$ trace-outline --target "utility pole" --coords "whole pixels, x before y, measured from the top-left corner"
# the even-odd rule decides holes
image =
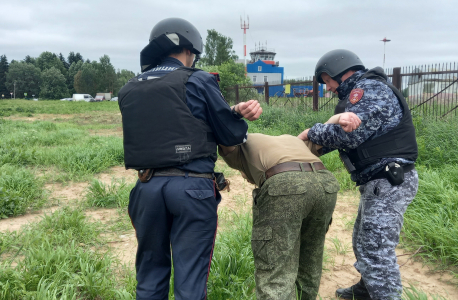
[[[14,82],[14,100],[15,98],[15,91],[16,83],[16,79]]]
[[[243,23],[242,21],[242,17],[240,17],[241,27],[244,31],[244,35],[243,39],[244,45],[244,57],[245,69],[247,64],[246,57],[246,30],[249,29],[249,18],[247,15],[247,21],[243,20]]]
[[[383,42],[384,42],[384,54],[383,63],[383,67],[384,69],[385,61],[385,55],[386,43],[392,41],[387,39],[386,40],[386,36],[383,40],[379,40]]]

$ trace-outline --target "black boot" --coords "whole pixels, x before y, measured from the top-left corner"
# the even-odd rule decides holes
[[[348,288],[342,289],[337,289],[336,292],[336,297],[339,299],[360,300],[371,300],[371,298],[362,279],[358,282],[358,283]]]

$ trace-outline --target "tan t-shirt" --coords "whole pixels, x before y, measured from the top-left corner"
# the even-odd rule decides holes
[[[290,135],[272,136],[257,133],[253,133],[248,135],[247,141],[243,144],[236,146],[235,150],[225,156],[220,148],[219,153],[230,167],[238,170],[244,172],[250,181],[255,182],[256,186],[261,186],[264,180],[264,175],[265,171],[278,164],[286,162],[322,162],[318,157],[317,150],[322,147],[307,141],[305,142],[298,138]]]

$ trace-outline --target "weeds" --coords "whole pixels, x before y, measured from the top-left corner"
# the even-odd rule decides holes
[[[127,207],[129,200],[129,196],[130,192],[134,186],[134,184],[127,184],[124,180],[112,181],[111,184],[107,184],[107,185],[100,181],[94,179],[88,188],[88,192],[86,195],[87,202],[89,206],[102,207]]]
[[[0,299],[114,299],[116,295],[123,295],[124,299],[133,299],[132,293],[127,293],[125,289],[121,287],[119,281],[124,280],[124,276],[117,277],[116,271],[118,263],[107,249],[103,250],[103,242],[100,237],[101,231],[100,224],[88,222],[81,210],[63,209],[44,217],[41,222],[24,228],[22,232],[13,234],[2,234],[2,239],[9,245],[2,255],[12,254],[16,265],[11,264],[11,259],[7,259],[1,266],[0,279]]]
[[[428,295],[422,291],[411,285],[409,287],[405,287],[403,290],[403,294],[402,299],[405,300],[430,300],[428,299],[435,300],[446,300],[446,298],[439,295],[431,295],[433,294]]]
[[[43,188],[43,182],[35,178],[35,176],[28,170],[22,167],[18,167],[6,164],[0,167],[0,219],[19,215],[25,213],[30,208],[36,209],[44,205],[46,198]]]
[[[56,167],[66,174],[65,179],[85,179],[90,175],[100,172],[112,166],[123,164],[123,157],[122,138],[116,137],[88,136],[85,131],[69,124],[57,124],[49,122],[36,121],[31,123],[25,122],[0,120],[0,164],[12,164],[25,166]]]
[[[336,253],[340,255],[346,255],[351,248],[351,245],[345,244],[344,243],[340,241],[340,240],[337,236],[334,238],[327,238],[333,243]]]

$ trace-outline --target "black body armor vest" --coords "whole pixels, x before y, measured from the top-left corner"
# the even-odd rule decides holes
[[[347,155],[358,173],[383,158],[404,158],[412,161],[416,161],[418,154],[418,150],[412,118],[408,105],[401,93],[378,72],[378,67],[367,72],[359,79],[371,79],[379,81],[387,85],[394,93],[398,99],[403,109],[403,116],[399,124],[387,133],[374,139],[366,141],[356,148],[349,151],[340,150],[342,155],[342,151]],[[335,114],[346,112],[345,111],[346,104],[349,102],[348,97],[344,100],[340,100],[335,109]]]
[[[141,169],[170,167],[185,164],[194,159],[211,156],[216,162],[216,143],[211,128],[203,121],[193,116],[186,103],[186,84],[189,78],[197,69],[182,67],[159,78],[140,81],[136,78],[131,79],[119,92],[119,105],[122,115],[124,143],[124,157],[126,169]]]

